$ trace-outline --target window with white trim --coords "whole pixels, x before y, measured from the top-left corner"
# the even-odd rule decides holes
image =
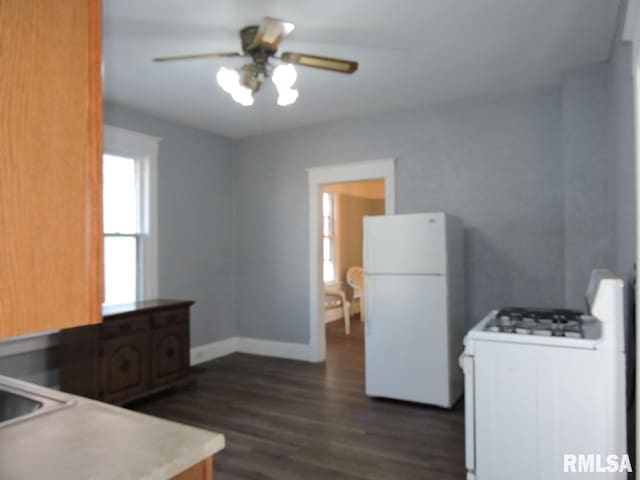
[[[134,158],[107,154],[103,155],[103,212],[104,234],[105,288],[105,304],[109,305],[133,302],[140,299],[140,242],[142,234],[141,221],[142,208],[141,187],[142,183],[140,161]]]
[[[156,217],[157,161],[158,138],[115,127],[105,126],[105,149],[103,157],[103,197],[105,305],[113,305],[133,302],[157,297],[157,221]]]
[[[336,281],[335,243],[335,194],[326,192],[322,192],[322,206],[323,222],[322,226],[323,238],[323,281],[328,284]]]

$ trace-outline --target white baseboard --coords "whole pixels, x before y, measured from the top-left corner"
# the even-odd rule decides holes
[[[195,365],[209,361],[233,353],[237,350],[236,345],[236,337],[232,337],[223,340],[209,343],[204,345],[191,348],[190,353],[190,364]]]
[[[243,353],[283,358],[308,361],[310,357],[308,344],[292,343],[242,337],[236,337],[237,345],[237,351]]]
[[[244,337],[230,337],[230,338],[191,348],[190,353],[190,364],[195,365],[228,355],[234,353],[242,353],[291,359],[309,361],[309,344],[304,344],[274,341]]]

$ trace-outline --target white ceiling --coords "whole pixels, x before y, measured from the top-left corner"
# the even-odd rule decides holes
[[[616,25],[618,0],[180,0],[104,0],[105,98],[152,114],[234,138],[342,118],[408,108],[461,97],[521,89],[559,83],[563,70],[607,59]],[[301,94],[296,104],[285,108],[276,106],[276,90],[270,82],[265,83],[252,107],[241,107],[218,87],[214,76],[220,66],[240,66],[248,59],[219,59],[155,64],[150,61],[154,56],[222,51],[241,51],[237,30],[246,25],[259,23],[263,16],[274,16],[293,22],[297,28],[279,49],[359,60],[359,70],[352,76],[299,67],[296,86]]]

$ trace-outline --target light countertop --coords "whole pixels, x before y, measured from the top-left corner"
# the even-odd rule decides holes
[[[24,480],[41,479],[54,480],[85,479],[98,480],[169,479],[223,449],[225,444],[224,435],[146,415],[88,399],[67,395],[77,401],[70,407],[12,424],[0,428],[0,478],[4,480]]]

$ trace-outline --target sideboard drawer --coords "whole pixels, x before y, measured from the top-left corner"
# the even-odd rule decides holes
[[[153,328],[160,328],[189,322],[189,312],[188,308],[176,308],[178,309],[173,309],[162,311],[157,312],[152,315],[152,324]]]
[[[110,338],[139,333],[145,333],[149,331],[149,317],[146,315],[133,315],[118,319],[105,319],[101,327],[101,336],[104,338]]]

